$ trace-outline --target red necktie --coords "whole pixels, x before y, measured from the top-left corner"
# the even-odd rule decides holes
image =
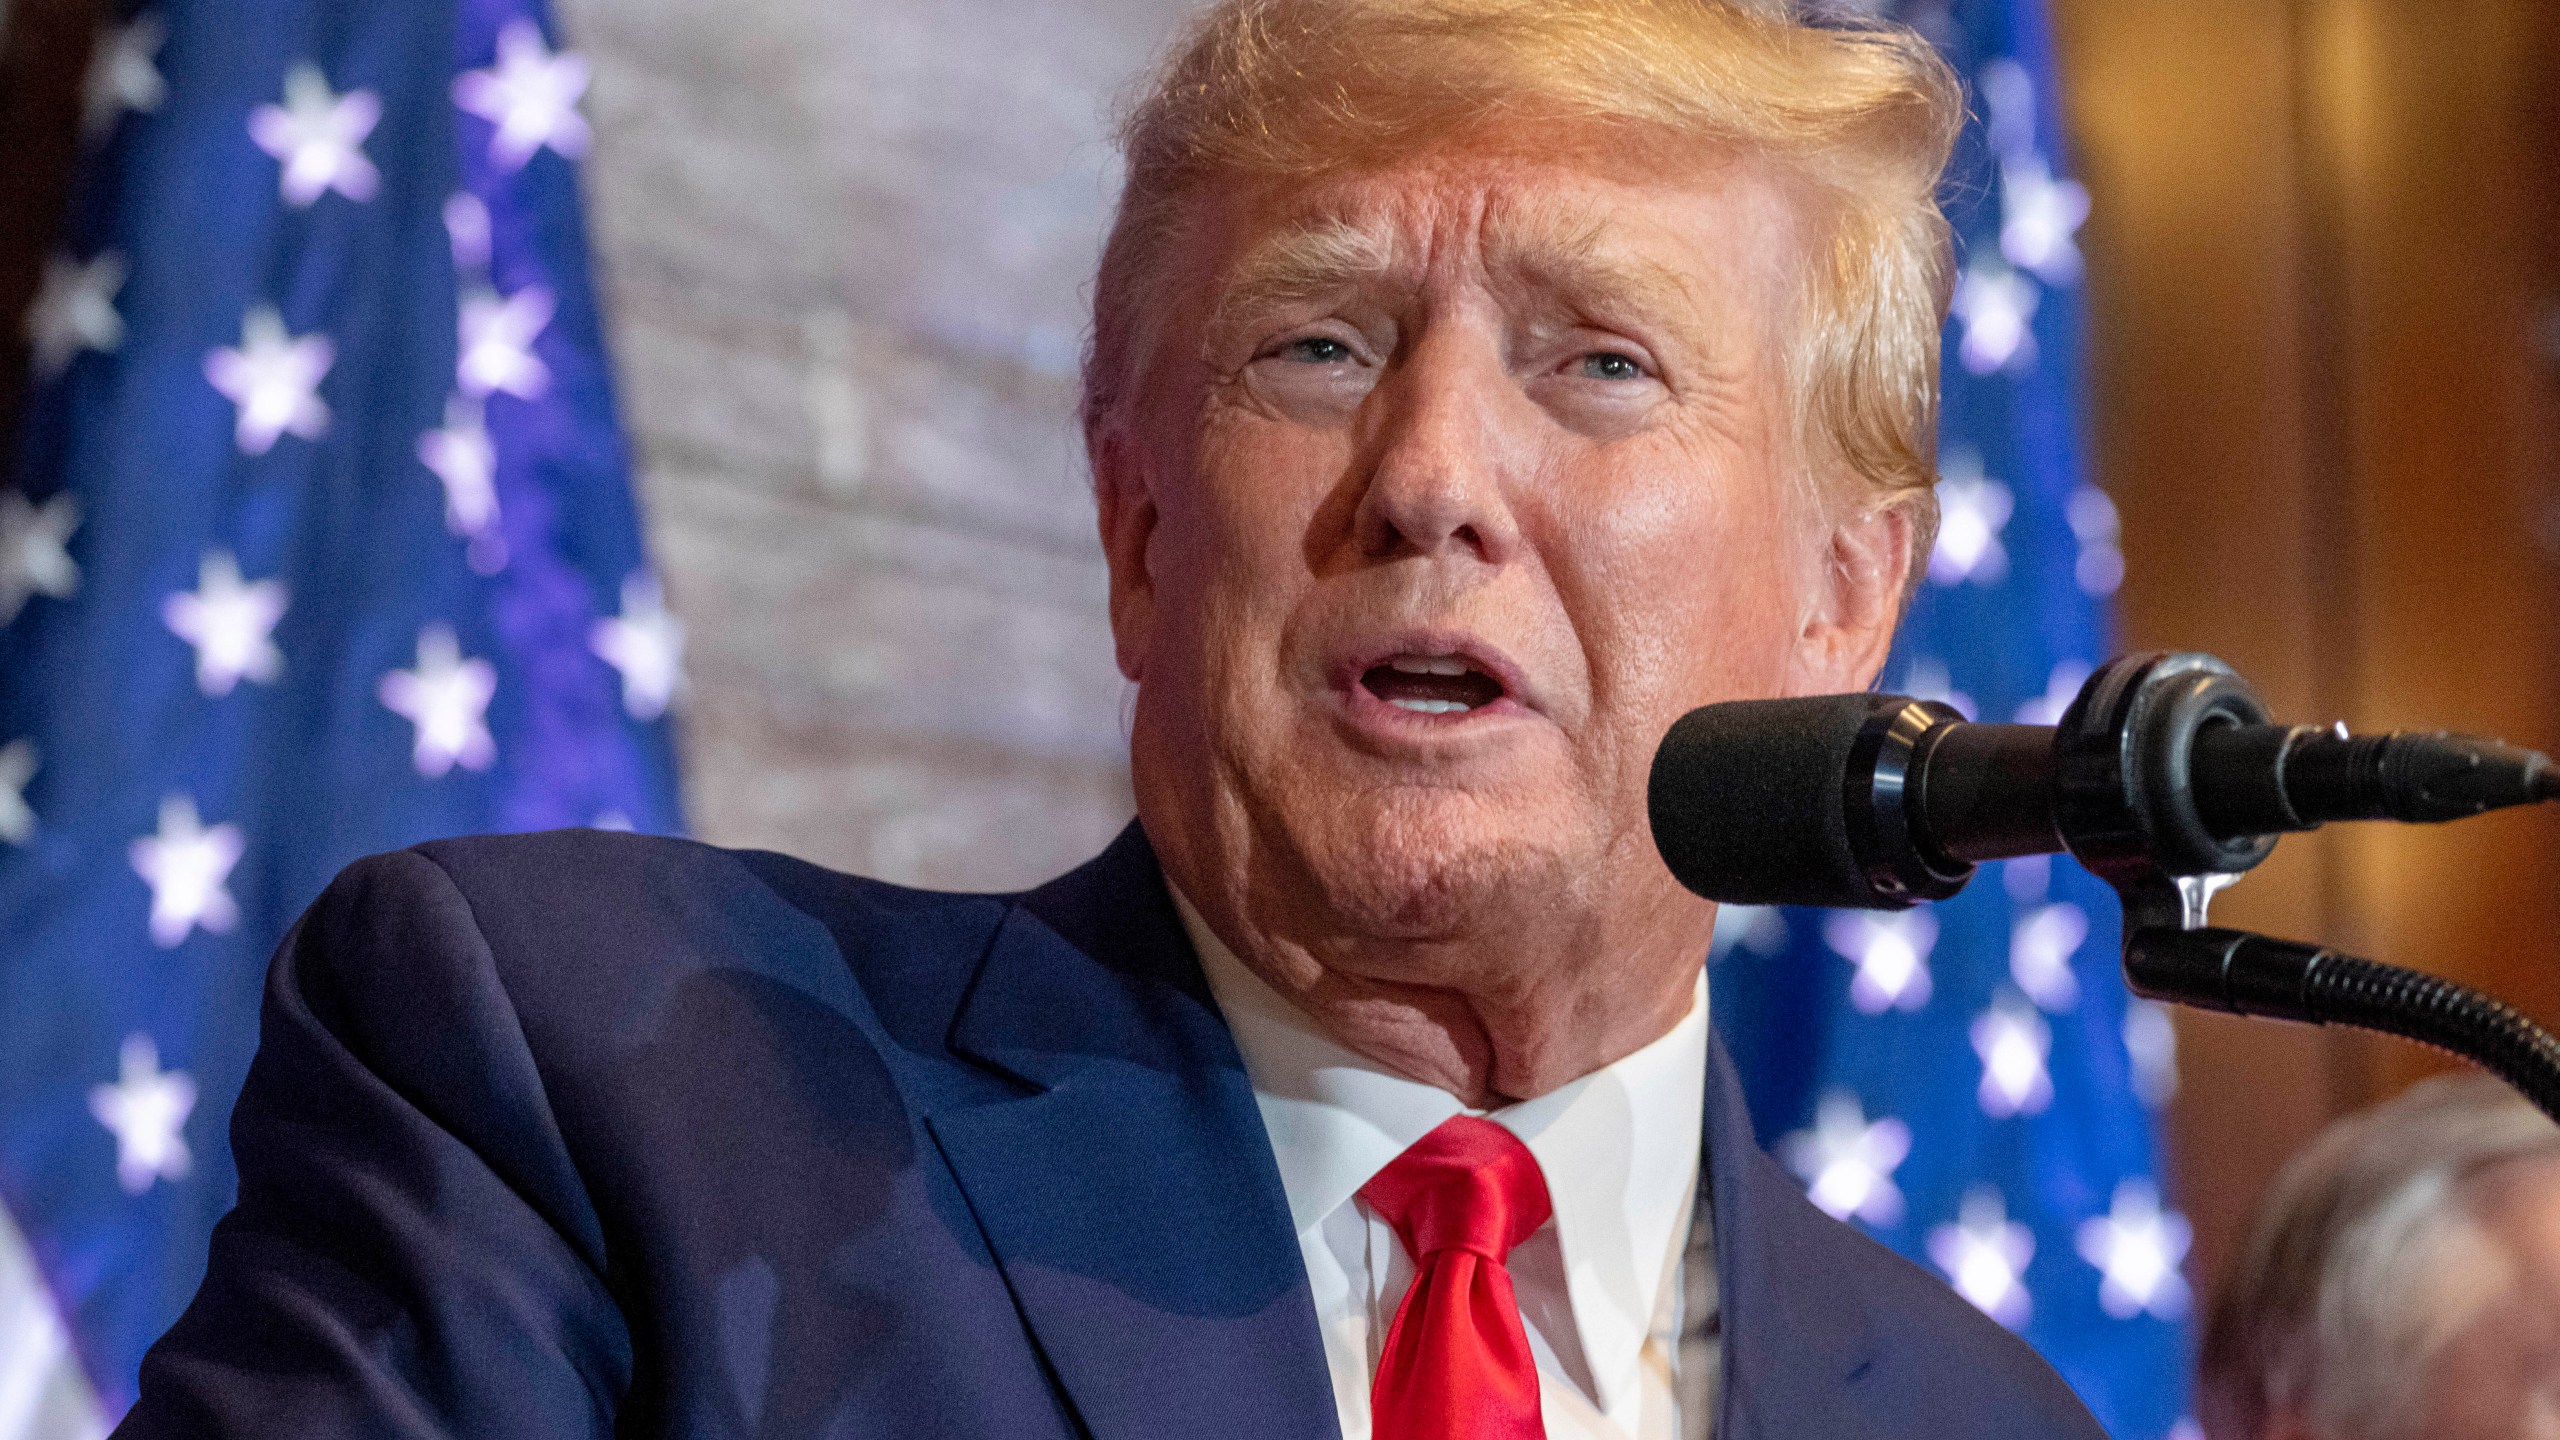
[[[1399,1234],[1417,1269],[1388,1331],[1372,1389],[1374,1440],[1543,1440],[1538,1377],[1505,1263],[1512,1248],[1541,1226],[1551,1213],[1550,1197],[1534,1156],[1512,1133],[1487,1120],[1459,1115],[1439,1125],[1371,1179],[1358,1195]]]

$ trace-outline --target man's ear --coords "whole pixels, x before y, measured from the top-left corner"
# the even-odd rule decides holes
[[[1915,519],[1909,506],[1890,503],[1851,512],[1834,521],[1794,656],[1788,693],[1807,695],[1859,691],[1871,684],[1890,652],[1911,575]]]
[[[1099,535],[1109,574],[1109,613],[1118,668],[1128,681],[1140,682],[1153,638],[1154,588],[1147,555],[1159,515],[1141,450],[1118,417],[1104,420],[1088,433],[1088,450],[1094,474]]]

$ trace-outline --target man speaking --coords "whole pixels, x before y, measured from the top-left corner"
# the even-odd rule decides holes
[[[1137,686],[1130,748],[1139,820],[1089,865],[1015,898],[913,892],[764,854],[589,832],[437,843],[352,866],[283,944],[233,1131],[241,1186],[194,1304],[146,1361],[128,1436],[868,1436],[1513,1439],[2098,1435],[2049,1369],[1939,1284],[1814,1210],[1754,1146],[1737,1086],[1706,1025],[1711,906],[1681,890],[1654,853],[1644,802],[1652,752],[1674,718],[1707,701],[1860,689],[1876,673],[1931,529],[1937,347],[1951,258],[1933,192],[1961,114],[1952,75],[1907,31],[1804,25],[1772,0],[1227,0],[1200,19],[1130,118],[1127,188],[1099,270],[1084,405],[1119,666]]]

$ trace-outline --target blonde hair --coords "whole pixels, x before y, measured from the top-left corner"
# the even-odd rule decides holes
[[[1798,434],[1816,466],[1847,475],[1875,503],[1911,511],[1918,561],[1934,534],[1939,335],[1952,284],[1951,240],[1935,192],[1964,114],[1959,82],[1925,40],[1901,26],[1806,24],[1777,0],[1223,0],[1201,15],[1125,120],[1126,187],[1099,265],[1082,413],[1090,447],[1135,388],[1153,345],[1164,267],[1194,197],[1216,181],[1303,178],[1369,163],[1484,125],[1529,118],[1569,120],[1756,151],[1793,168],[1818,196],[1815,251],[1803,275],[1801,323],[1788,368]]]

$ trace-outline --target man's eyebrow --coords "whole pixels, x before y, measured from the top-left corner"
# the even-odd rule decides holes
[[[1213,335],[1249,315],[1276,306],[1341,293],[1385,275],[1396,262],[1392,240],[1375,229],[1337,217],[1286,227],[1262,239],[1233,266],[1221,286],[1207,331]]]

